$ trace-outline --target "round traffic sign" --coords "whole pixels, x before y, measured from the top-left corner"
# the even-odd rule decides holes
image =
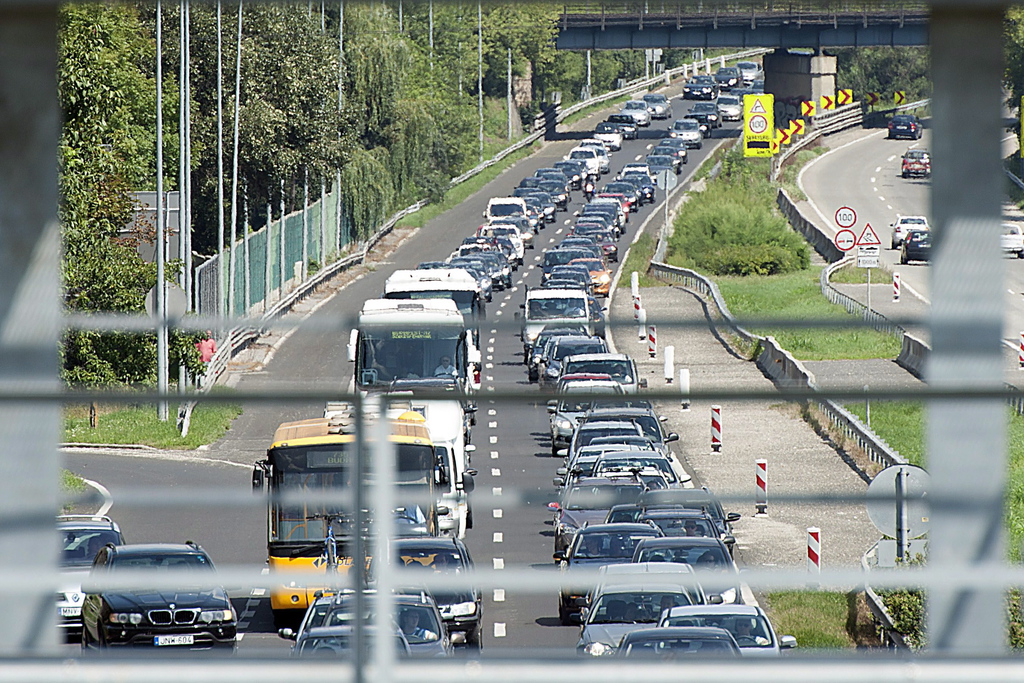
[[[766,117],[758,114],[750,117],[748,123],[748,128],[752,134],[761,134],[767,131],[768,127],[768,122]]]
[[[850,228],[854,226],[857,218],[856,213],[852,208],[844,206],[838,209],[835,214],[835,223],[841,228]]]
[[[844,229],[837,232],[834,238],[834,243],[836,247],[845,252],[851,250],[856,245],[857,239],[856,234],[852,231],[848,229]]]
[[[927,532],[929,524],[929,506],[927,495],[930,481],[928,472],[917,466],[904,464],[891,466],[878,473],[868,487],[866,495],[866,506],[869,517],[879,531],[891,537],[896,536],[898,502],[897,497],[897,477],[903,475],[902,495],[906,521],[905,531],[907,538],[917,538]]]

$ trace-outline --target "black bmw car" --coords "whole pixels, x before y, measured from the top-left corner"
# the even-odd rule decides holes
[[[181,572],[181,587],[137,590],[117,589],[91,589],[88,579],[82,587],[86,594],[82,610],[83,631],[81,640],[83,650],[114,647],[137,647],[193,650],[218,648],[233,651],[236,645],[237,617],[225,589],[216,585],[215,570],[211,559],[201,547],[191,542],[183,544],[159,544],[107,545],[96,554],[90,578],[107,577],[119,573],[129,574]]]

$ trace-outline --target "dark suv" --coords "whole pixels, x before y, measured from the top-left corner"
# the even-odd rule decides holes
[[[234,651],[236,641],[237,617],[224,588],[215,585],[215,570],[211,559],[203,549],[193,542],[182,544],[158,544],[108,545],[97,552],[90,578],[120,573],[129,574],[171,572],[181,572],[182,587],[178,589],[93,589],[85,585],[86,595],[82,610],[82,649],[114,647],[157,647],[191,649],[223,648]]]

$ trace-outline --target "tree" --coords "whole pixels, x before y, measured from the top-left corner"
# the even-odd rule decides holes
[[[845,48],[834,50],[837,59],[837,87],[853,89],[859,96],[866,92],[876,92],[887,96],[896,91],[906,91],[907,102],[919,100],[930,96],[932,88],[929,76],[929,55],[927,47],[873,47],[869,48]]]

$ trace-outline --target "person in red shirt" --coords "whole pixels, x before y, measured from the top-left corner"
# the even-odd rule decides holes
[[[203,363],[209,363],[215,354],[217,349],[216,341],[213,339],[211,330],[207,330],[203,339],[196,343],[196,346],[200,353],[201,359]]]

